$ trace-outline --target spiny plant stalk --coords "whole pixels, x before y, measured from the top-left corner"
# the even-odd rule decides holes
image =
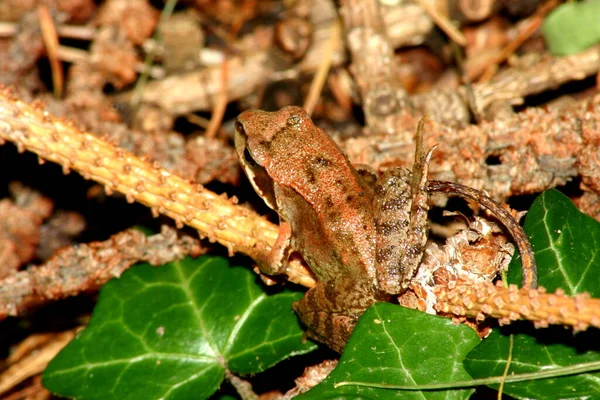
[[[536,289],[520,288],[512,284],[508,288],[488,282],[477,283],[462,281],[449,282],[447,287],[436,286],[435,291],[437,302],[435,307],[438,312],[471,317],[481,321],[487,317],[498,318],[501,325],[520,320],[530,320],[539,328],[557,324],[573,326],[575,331],[584,331],[590,326],[600,328],[600,299],[591,298],[586,294],[579,294],[573,297],[566,296],[563,290],[557,289],[555,293],[546,293],[545,289],[540,287]]]
[[[22,153],[27,150],[39,155],[40,164],[46,160],[61,164],[66,175],[73,169],[85,178],[102,184],[108,194],[116,191],[125,195],[128,202],[138,202],[150,207],[154,216],[162,214],[174,219],[178,227],[189,226],[197,230],[201,237],[206,237],[212,242],[217,242],[227,247],[230,253],[242,252],[252,257],[269,250],[277,236],[277,227],[250,210],[236,206],[237,198],[227,199],[179,177],[163,169],[156,163],[152,164],[90,133],[81,131],[72,122],[57,118],[46,112],[41,104],[28,104],[15,97],[8,88],[0,91],[0,140],[12,141]],[[296,262],[290,266],[290,281],[302,284],[309,276],[298,274],[303,268]],[[310,279],[305,284],[310,286]]]
[[[60,164],[66,174],[72,170],[103,185],[108,193],[116,191],[124,194],[129,202],[138,202],[151,208],[154,215],[164,214],[174,219],[178,226],[187,225],[198,230],[200,235],[227,247],[231,253],[239,251],[252,257],[267,251],[274,244],[278,231],[276,226],[257,214],[237,205],[235,199],[227,199],[179,177],[104,140],[92,134],[76,128],[74,123],[57,118],[46,112],[40,104],[31,105],[16,98],[9,89],[0,89],[0,142],[9,141],[15,144],[21,152],[30,151],[38,155],[42,164],[46,160]],[[560,293],[548,294],[541,288],[534,290],[498,287],[491,284],[478,291],[472,282],[455,284],[437,288],[438,299],[437,306],[438,311],[461,317],[474,317],[479,319],[491,316],[506,322],[518,319],[535,320],[540,327],[549,324],[562,324],[574,326],[579,331],[591,326],[600,327],[600,300],[584,296],[568,297]],[[314,286],[315,282],[306,272],[305,266],[297,260],[291,260],[286,273],[290,281],[309,287]]]

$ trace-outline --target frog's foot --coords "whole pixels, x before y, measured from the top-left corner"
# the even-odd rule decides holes
[[[413,168],[412,173],[411,185],[413,196],[413,208],[415,207],[415,203],[419,204],[423,202],[420,199],[422,194],[425,198],[425,203],[427,200],[427,190],[428,170],[431,157],[433,152],[438,145],[434,146],[425,154],[423,140],[423,133],[424,123],[428,120],[425,115],[418,123],[417,131],[415,140],[416,144]]]
[[[256,259],[260,270],[263,274],[270,275],[278,275],[283,273],[286,269],[291,250],[290,242],[291,234],[291,227],[289,223],[282,221],[280,222],[278,236],[271,250],[265,255]]]
[[[428,190],[427,186],[429,165],[435,146],[430,149],[427,153],[423,154],[423,141],[422,132],[424,123],[426,119],[425,117],[420,120],[417,133],[417,145],[415,153],[415,162],[413,168],[411,184],[412,198],[410,217],[403,254],[400,260],[400,264],[406,269],[410,271],[410,279],[404,283],[404,287],[401,287],[401,291],[407,288],[415,274],[422,259],[425,249],[429,231],[428,218],[429,205],[428,204]]]
[[[412,193],[412,202],[405,249],[402,257],[400,261],[400,265],[414,265],[413,275],[421,261],[426,244],[429,230],[428,219],[428,186],[427,188],[429,163],[435,147],[432,147],[425,155],[417,153],[415,155],[415,164],[413,168],[411,187]],[[421,123],[424,121],[421,119],[419,129],[422,129]],[[417,147],[417,152],[420,152],[419,148],[423,145]],[[422,137],[417,140],[422,141]]]

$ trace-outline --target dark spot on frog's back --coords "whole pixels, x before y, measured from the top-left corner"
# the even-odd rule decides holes
[[[385,236],[390,235],[403,229],[406,229],[409,223],[409,220],[394,220],[389,222],[382,222],[376,221],[376,229],[377,233]]]
[[[402,210],[407,208],[409,202],[405,196],[399,196],[397,197],[391,198],[386,200],[383,204],[383,210]]]
[[[384,197],[388,190],[388,188],[383,185],[376,185],[375,188],[375,195],[379,197]]]
[[[327,212],[327,217],[329,221],[338,221],[340,217],[340,215],[339,211],[334,208],[330,208]]]
[[[311,170],[308,170],[306,175],[308,183],[313,184],[316,182],[316,178],[314,173],[311,168]]]
[[[321,157],[316,157],[315,162],[315,166],[323,168],[329,167],[332,164],[331,161],[325,158]]]
[[[330,208],[334,206],[334,203],[331,196],[327,196],[326,201],[326,206]]]
[[[379,263],[383,263],[389,260],[392,256],[395,246],[391,245],[380,249],[378,247],[376,254],[376,261]]]

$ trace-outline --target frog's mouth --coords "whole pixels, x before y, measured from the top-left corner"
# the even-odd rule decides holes
[[[244,171],[255,191],[265,202],[267,206],[276,211],[277,211],[277,208],[274,191],[274,185],[273,181],[269,176],[265,168],[260,165],[252,154],[247,145],[247,136],[242,124],[237,121],[236,125],[235,146],[237,150],[239,160],[242,165]]]
[[[269,177],[265,169],[257,164],[254,166],[249,168],[246,172],[250,182],[255,190],[263,199],[267,205],[269,207],[275,211],[278,211],[275,196],[273,180]]]

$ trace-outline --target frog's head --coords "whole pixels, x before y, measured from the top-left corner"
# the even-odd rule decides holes
[[[269,207],[277,211],[276,201],[274,191],[274,185],[280,182],[281,177],[285,175],[290,164],[286,162],[300,150],[302,138],[298,134],[298,130],[308,124],[312,124],[309,116],[301,107],[289,106],[275,112],[270,112],[259,110],[249,110],[242,113],[237,117],[235,125],[235,146],[241,166],[248,177],[255,190],[263,199]]]

